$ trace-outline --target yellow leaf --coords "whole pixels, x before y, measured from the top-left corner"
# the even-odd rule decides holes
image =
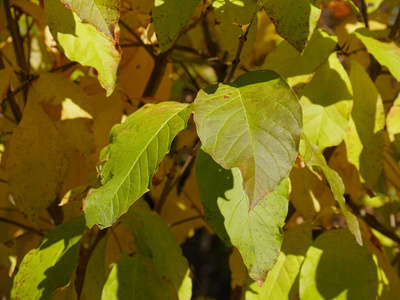
[[[6,165],[6,170],[8,174],[10,190],[16,205],[31,221],[36,221],[41,210],[48,207],[59,195],[64,177],[67,171],[68,165],[68,159],[64,149],[64,141],[49,118],[35,100],[30,97],[24,111],[22,120],[19,125],[15,128],[9,145],[6,149],[8,153]]]

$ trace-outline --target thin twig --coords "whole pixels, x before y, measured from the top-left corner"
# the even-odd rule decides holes
[[[246,29],[242,35],[240,35],[239,39],[239,43],[237,49],[235,57],[232,63],[232,66],[228,75],[225,81],[226,82],[230,82],[232,79],[234,75],[236,69],[240,62],[240,56],[244,45],[247,40],[247,36],[251,27],[252,24],[258,12],[262,7],[261,8],[257,8],[253,15],[251,20],[249,24],[247,25]]]
[[[367,10],[367,6],[365,0],[361,0],[361,13],[363,17],[364,25],[365,23],[366,28],[369,28],[369,20]]]
[[[13,225],[24,229],[35,233],[41,236],[45,236],[44,235],[41,231],[35,229],[28,226],[15,221],[11,220],[1,217],[0,216],[0,221],[11,224]]]
[[[121,254],[123,253],[123,250],[121,245],[116,234],[115,233],[112,227],[110,227],[111,233],[112,234],[114,238],[118,248]]]
[[[170,228],[181,224],[187,222],[197,219],[201,218],[204,219],[205,217],[205,215],[200,215],[196,216],[184,219],[173,223],[167,225],[170,227]]]
[[[60,71],[64,72],[70,68],[78,64],[78,63],[74,61],[69,63],[68,63],[64,65],[54,68],[48,71],[50,73],[51,73],[55,72]]]
[[[180,61],[181,62],[176,62],[179,63],[184,71],[185,71],[189,78],[192,84],[198,92],[201,89],[196,80],[191,74],[190,72],[184,63]]]
[[[9,182],[7,180],[1,179],[0,178],[0,183],[4,183],[6,184]]]
[[[396,18],[395,22],[389,34],[389,38],[393,40],[394,39],[395,39],[398,33],[400,25],[400,9],[399,11]]]
[[[156,59],[156,55],[155,55],[151,46],[145,44],[141,39],[136,33],[136,32],[127,25],[124,21],[120,20],[120,24],[130,33],[136,38],[138,42],[149,54],[153,59]]]

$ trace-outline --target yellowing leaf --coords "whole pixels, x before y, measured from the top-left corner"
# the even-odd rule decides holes
[[[398,151],[400,152],[400,95],[393,104],[393,106],[391,107],[386,120],[387,130],[389,134],[390,141],[394,144]]]
[[[62,48],[69,59],[78,62],[84,66],[90,66],[95,68],[98,73],[98,78],[101,84],[107,91],[107,95],[111,95],[115,87],[116,81],[116,75],[121,56],[121,51],[118,45],[111,41],[108,37],[97,31],[95,27],[89,24],[82,22],[77,15],[69,10],[59,1],[48,0],[44,0],[45,5],[47,22],[54,37]]]
[[[350,125],[345,139],[348,159],[359,171],[362,178],[365,182],[367,187],[371,189],[374,188],[382,169],[382,158],[385,139],[384,129],[385,125],[385,115],[382,100],[377,89],[367,73],[355,60],[352,60],[352,65],[350,77],[354,93],[354,103]]]
[[[68,160],[64,148],[64,141],[49,118],[43,111],[35,99],[30,98],[24,111],[22,120],[13,132],[12,138],[7,148],[8,156],[6,169],[8,174],[10,189],[17,207],[32,220],[36,220],[40,211],[50,205],[59,195],[62,183],[68,167]]]
[[[352,90],[349,78],[346,71],[338,59],[335,52],[329,58],[328,62],[318,70],[309,84],[304,89],[300,101],[303,107],[303,119],[304,123],[303,130],[310,141],[318,145],[321,149],[332,146],[338,145],[343,139],[347,129],[352,106]]]

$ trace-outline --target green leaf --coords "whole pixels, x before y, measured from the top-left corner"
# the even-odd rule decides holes
[[[200,0],[188,0],[184,1],[178,0],[155,0],[155,5],[153,11],[153,22],[158,41],[162,52],[166,52],[174,44],[180,33],[184,30],[193,14],[197,5]]]
[[[63,50],[65,54],[70,60],[79,62],[81,65],[93,67],[97,70],[99,82],[107,91],[107,96],[111,95],[115,87],[117,70],[121,59],[121,49],[108,37],[96,30],[94,26],[82,22],[77,15],[65,7],[60,1],[44,0],[46,17],[51,33]]]
[[[188,262],[182,254],[182,250],[168,226],[165,223],[156,213],[151,211],[144,200],[139,200],[132,208],[121,220],[131,231],[135,239],[135,248],[137,253],[143,258],[147,257],[149,259],[145,264],[152,264],[157,272],[159,277],[172,286],[171,293],[179,296],[179,299],[191,299],[192,283],[189,274]],[[149,289],[154,289],[155,284],[147,284]],[[123,299],[137,299],[134,296]],[[141,264],[140,270],[145,271],[142,267],[146,266]],[[153,278],[144,276],[143,278]],[[138,298],[141,299],[150,299],[148,298]],[[157,298],[160,299],[168,299],[166,298]]]
[[[215,17],[215,28],[219,34],[220,42],[228,53],[228,59],[233,60],[235,56],[239,42],[239,38],[243,33],[243,29],[234,24],[245,25],[249,24],[256,10],[256,5],[254,1],[250,0],[215,0],[212,4]],[[246,42],[243,46],[240,58],[241,61],[245,61],[250,56],[253,49],[253,45],[256,39],[257,33],[257,16],[256,16],[247,36]]]
[[[99,31],[111,38],[112,42],[116,40],[116,36],[115,35],[116,31],[119,31],[118,27],[119,15],[119,0],[74,0],[60,0],[63,4],[77,14],[81,21],[92,25]]]
[[[316,145],[312,144],[303,133],[302,137],[299,154],[304,160],[306,164],[309,168],[315,167],[319,167],[324,174],[329,184],[335,199],[337,200],[345,218],[349,229],[351,233],[355,236],[357,242],[361,245],[363,244],[360,230],[358,220],[352,213],[348,211],[345,204],[344,193],[344,185],[342,180],[338,173],[331,169],[327,164],[324,157]]]
[[[14,286],[12,292],[12,299],[51,299],[55,294],[58,289],[68,285],[72,274],[78,265],[79,253],[79,245],[82,235],[85,230],[85,222],[83,217],[79,217],[71,220],[57,227],[45,235],[38,248],[32,250],[26,255],[22,261],[17,274],[14,280]]]
[[[400,82],[400,50],[398,46],[392,41],[381,33],[379,32],[373,32],[366,28],[358,28],[354,33],[357,38],[359,38],[366,47],[369,53],[371,53],[380,64],[387,67],[392,75]]]
[[[308,249],[312,243],[312,227],[308,224],[302,224],[304,225],[297,226],[285,232],[281,251],[277,262],[273,268],[268,274],[267,278],[263,286],[259,287],[255,282],[246,287],[245,296],[245,300],[262,300],[266,299],[271,300],[292,299],[299,293],[299,278],[300,268],[305,258]]]
[[[163,157],[168,153],[173,139],[181,131],[186,128],[187,122],[192,110],[190,105],[173,102],[164,102],[157,105],[150,104],[143,107],[128,117],[124,123],[114,126],[110,134],[110,145],[103,149],[101,159],[103,163],[100,176],[102,186],[89,192],[85,205],[85,214],[87,225],[91,228],[95,223],[101,228],[109,227],[123,214],[127,211],[133,203],[149,190],[151,179]]]
[[[168,283],[160,277],[150,257],[136,252],[131,258],[125,252],[117,263],[113,267],[109,276],[104,286],[101,297],[102,300],[117,299],[177,299],[176,295],[173,297],[170,290],[171,288]]]
[[[399,123],[400,117],[400,96],[398,96],[390,110],[388,114],[386,122],[387,130],[389,134],[390,141],[395,144],[394,145],[400,153],[400,121]]]
[[[262,285],[268,273],[277,261],[283,237],[282,229],[288,209],[289,185],[288,180],[284,180],[277,189],[264,198],[254,209],[249,210],[249,200],[242,187],[242,177],[239,169],[225,170],[200,148],[197,155],[196,172],[196,178],[201,200],[205,209],[205,214],[210,224],[226,245],[237,247],[249,272],[250,277]]]
[[[277,32],[300,52],[305,48],[318,22],[321,13],[321,9],[313,5],[314,0],[264,0],[264,7],[268,15],[275,26]]]
[[[365,245],[361,247],[356,243],[350,233],[346,230],[342,229],[326,231],[318,237],[308,251],[300,272],[300,299],[380,299],[377,296],[379,280],[377,274],[377,268],[374,261],[375,259],[372,254]]]
[[[338,59],[335,52],[329,58],[328,62],[318,70],[309,84],[304,89],[300,101],[303,107],[303,119],[304,125],[303,129],[310,141],[322,148],[338,145],[343,139],[347,129],[352,107],[352,90],[350,80],[346,71]]]
[[[366,187],[372,189],[374,188],[381,173],[382,169],[382,164],[383,150],[385,142],[385,134],[384,130],[385,124],[385,113],[383,103],[380,95],[374,83],[364,69],[355,60],[351,60],[351,72],[350,77],[353,89],[354,99],[351,122],[345,138],[348,159],[359,171],[362,178],[365,182]]]
[[[213,85],[199,92],[194,103],[194,117],[198,134],[205,149],[218,163],[226,169],[238,167],[243,175],[243,187],[249,198],[251,209],[269,193],[276,189],[282,180],[287,177],[297,156],[302,123],[301,109],[298,99],[285,81],[276,72],[263,70],[246,73],[238,77],[234,83]]]
[[[313,73],[318,67],[326,62],[330,55],[334,50],[337,44],[337,37],[330,35],[321,29],[317,29],[313,34],[303,53],[300,53],[285,40],[281,42],[276,50],[268,55],[264,64],[263,68],[275,71],[288,81],[289,85],[293,87],[299,83],[307,83],[311,78]]]
[[[110,234],[108,234],[102,238],[96,246],[91,255],[87,265],[85,273],[85,277],[83,285],[81,298],[88,300],[97,300],[101,298],[103,288],[107,280],[107,276],[109,272],[109,268],[106,264],[106,252]]]

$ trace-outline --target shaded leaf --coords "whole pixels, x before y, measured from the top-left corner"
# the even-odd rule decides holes
[[[48,233],[43,239],[38,248],[30,251],[24,258],[20,265],[19,270],[14,280],[14,286],[12,292],[12,299],[51,299],[59,288],[67,286],[71,276],[78,264],[79,254],[79,243],[85,228],[85,221],[83,217],[71,220],[57,227]]]
[[[205,209],[205,214],[210,224],[226,245],[237,247],[249,272],[250,277],[262,285],[267,275],[268,271],[272,269],[278,258],[279,252],[283,237],[283,227],[288,208],[289,186],[288,180],[282,181],[278,188],[263,199],[254,209],[250,210],[250,202],[242,187],[242,177],[239,169],[225,170],[214,161],[210,156],[201,149],[197,153],[196,176],[201,199]]]
[[[324,174],[329,184],[335,199],[337,200],[345,218],[350,231],[355,237],[358,243],[361,245],[363,244],[359,227],[359,224],[357,219],[351,212],[347,210],[344,197],[344,185],[342,180],[338,174],[335,171],[328,167],[324,157],[316,145],[312,144],[303,133],[299,154],[304,160],[306,164],[309,168],[315,167],[319,167]]]
[[[98,73],[98,78],[101,84],[107,91],[108,97],[112,93],[115,87],[117,69],[121,58],[121,51],[119,47],[107,37],[98,31],[92,25],[82,22],[77,15],[66,8],[60,1],[44,0],[47,21],[51,32],[53,36],[63,50],[65,54],[70,60],[79,62],[82,66],[90,66],[96,69]]]
[[[285,232],[281,251],[277,262],[272,270],[268,274],[266,281],[262,287],[257,286],[255,283],[250,284],[246,289],[245,294],[246,300],[267,299],[272,300],[291,299],[297,295],[299,291],[299,279],[300,269],[306,255],[308,249],[312,243],[312,227],[308,224],[303,224]]]
[[[269,193],[277,188],[281,181],[288,175],[297,156],[298,146],[302,123],[301,108],[297,98],[285,81],[276,73],[272,71],[255,71],[239,76],[234,83],[213,85],[199,92],[194,103],[194,118],[199,136],[206,152],[210,154],[220,165],[227,169],[238,167],[243,175],[243,187],[249,198],[251,209]]]
[[[116,38],[116,30],[119,34],[118,24],[119,16],[119,0],[113,0],[109,1],[105,0],[60,0],[63,4],[74,12],[84,23],[88,23],[92,25],[99,31],[110,37],[114,42]]]
[[[382,168],[382,159],[385,140],[385,134],[384,130],[385,124],[385,113],[381,97],[374,83],[366,72],[355,60],[351,60],[351,72],[350,77],[354,94],[354,103],[352,112],[350,125],[345,138],[348,160],[359,170],[361,178],[365,181],[366,187],[372,189],[374,188],[380,175]]]
[[[10,143],[6,150],[9,153],[7,161],[6,170],[8,174],[10,189],[15,203],[19,209],[31,219],[35,221],[39,213],[42,209],[48,207],[59,196],[64,178],[68,168],[68,159],[64,147],[64,141],[50,119],[43,111],[41,107],[31,95],[24,110],[23,119],[15,129],[14,129]]]
[[[124,123],[114,126],[110,134],[110,145],[103,149],[100,160],[104,162],[101,171],[101,186],[90,191],[85,204],[85,214],[88,226],[92,227],[95,223],[101,228],[109,227],[123,214],[127,211],[133,203],[149,190],[152,176],[157,171],[158,165],[169,150],[172,141],[177,134],[186,127],[187,121],[191,113],[191,106],[174,102],[164,102],[157,105],[146,105],[128,117]]]
[[[321,13],[321,9],[313,5],[315,1],[311,0],[264,0],[264,7],[271,20],[275,25],[277,32],[300,52],[302,52],[310,38],[318,22]]]
[[[366,47],[369,53],[371,53],[380,64],[387,67],[393,76],[400,82],[400,50],[398,46],[392,41],[378,32],[373,32],[366,28],[359,28],[354,32],[355,36],[361,40]]]
[[[199,0],[188,0],[183,2],[179,0],[155,0],[155,3],[153,11],[153,21],[154,27],[162,52],[166,52],[175,42],[179,35],[185,28],[194,12]]]
[[[171,295],[178,295],[179,299],[190,299],[192,284],[189,274],[188,262],[182,254],[182,250],[168,227],[155,212],[152,212],[144,200],[139,200],[126,215],[122,218],[122,222],[131,230],[135,240],[135,246],[136,252],[141,258],[137,260],[143,260],[139,270],[146,271],[142,269],[147,263],[151,269],[151,264],[157,273],[159,278],[171,285]],[[154,289],[153,283],[147,287],[150,290]],[[135,297],[127,297],[132,300]]]
[[[318,145],[321,149],[332,146],[338,145],[343,139],[347,129],[352,107],[352,90],[350,80],[346,71],[338,59],[335,52],[329,57],[329,61],[318,70],[309,84],[304,89],[300,101],[303,107],[303,119],[304,125],[303,129],[310,141]]]

